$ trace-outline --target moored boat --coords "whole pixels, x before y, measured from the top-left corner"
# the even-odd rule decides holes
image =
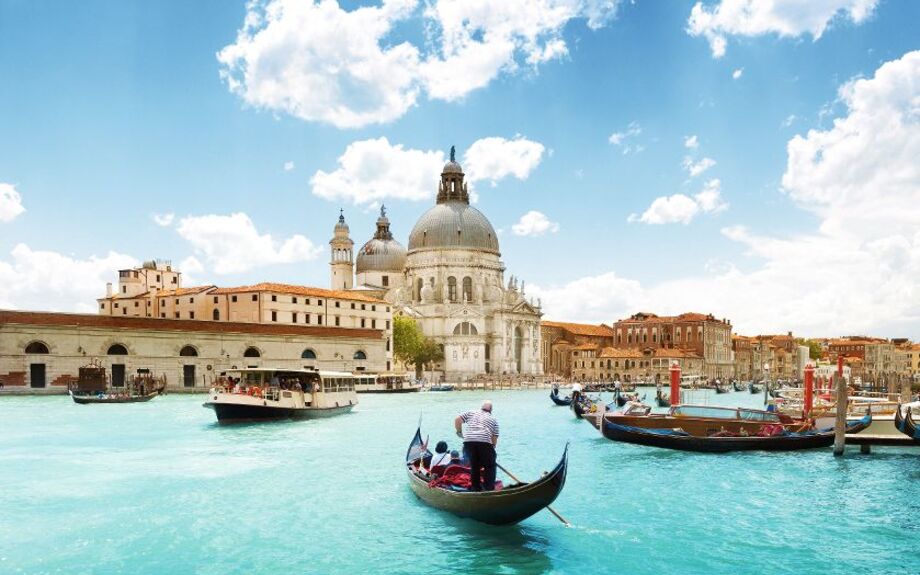
[[[555,468],[535,481],[527,483],[515,483],[489,491],[475,492],[448,484],[443,484],[426,472],[421,464],[428,453],[419,428],[409,447],[406,457],[406,468],[409,485],[414,494],[427,505],[458,516],[493,525],[506,525],[518,523],[552,504],[564,487],[566,477],[568,444]],[[444,477],[453,471],[463,472],[465,468],[453,464],[444,470]]]
[[[732,383],[732,388],[737,392],[745,391],[745,387],[744,384],[739,381],[735,380]]]
[[[147,402],[165,391],[166,383],[165,378],[157,378],[146,373],[140,373],[123,386],[110,386],[106,373],[106,368],[96,361],[79,368],[77,382],[67,390],[70,396],[75,403],[83,405],[90,404],[118,404]]]
[[[670,395],[665,395],[660,389],[656,391],[656,395],[655,399],[657,407],[671,407],[671,400]]]
[[[748,385],[748,389],[751,394],[758,394],[762,392],[762,387],[757,385],[753,382],[752,382]]]
[[[381,373],[377,374],[355,373],[355,389],[356,393],[410,393],[420,391],[420,386],[412,381],[408,374],[403,374]]]
[[[239,374],[238,378],[223,379],[209,391],[208,398],[202,406],[215,410],[218,423],[287,419],[307,419],[334,416],[351,411],[358,402],[354,384],[354,375],[350,373],[302,369],[248,368],[230,371],[229,374]]]
[[[894,417],[894,424],[897,430],[911,438],[916,442],[920,444],[920,430],[913,419],[912,413],[913,411],[911,407],[907,407],[905,416],[900,406],[899,405]]]
[[[453,391],[455,387],[451,384],[439,384],[428,387],[428,391],[439,392]]]
[[[818,431],[791,432],[779,426],[765,425],[756,435],[731,435],[721,434],[703,437],[690,434],[681,429],[665,428],[641,428],[617,424],[607,419],[603,423],[602,432],[605,438],[615,441],[647,446],[687,451],[715,453],[758,450],[767,451],[788,451],[828,447],[834,443],[834,428]],[[846,434],[859,433],[871,424],[871,413],[861,419],[847,424]]]
[[[697,405],[680,405],[671,407],[666,414],[635,415],[614,413],[605,415],[606,419],[623,426],[651,429],[672,429],[679,428],[692,435],[704,437],[722,431],[733,433],[741,433],[754,434],[765,424],[781,425],[795,431],[803,426],[803,422],[794,420],[787,416],[767,411],[743,408]]]

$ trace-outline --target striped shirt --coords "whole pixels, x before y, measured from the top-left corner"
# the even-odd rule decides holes
[[[463,438],[465,442],[480,442],[492,444],[493,437],[498,437],[499,433],[499,425],[497,421],[489,412],[482,410],[470,411],[460,414],[460,418],[465,424],[463,431]]]

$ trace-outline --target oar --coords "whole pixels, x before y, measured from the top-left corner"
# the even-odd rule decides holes
[[[547,505],[546,509],[547,509],[558,519],[565,525],[571,528],[571,524],[552,508],[551,506]],[[523,483],[517,478],[511,472],[496,462],[496,466],[500,469],[506,474],[513,480],[519,483]]]

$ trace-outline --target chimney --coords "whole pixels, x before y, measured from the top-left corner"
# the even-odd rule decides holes
[[[106,287],[106,297],[108,298],[112,297],[113,293],[113,286],[111,282],[107,282]]]

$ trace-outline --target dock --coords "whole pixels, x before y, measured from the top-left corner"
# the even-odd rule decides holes
[[[898,436],[870,434],[861,433],[859,434],[847,434],[844,442],[848,445],[859,445],[861,453],[871,453],[871,446],[910,447],[920,447],[920,443],[905,435]]]

